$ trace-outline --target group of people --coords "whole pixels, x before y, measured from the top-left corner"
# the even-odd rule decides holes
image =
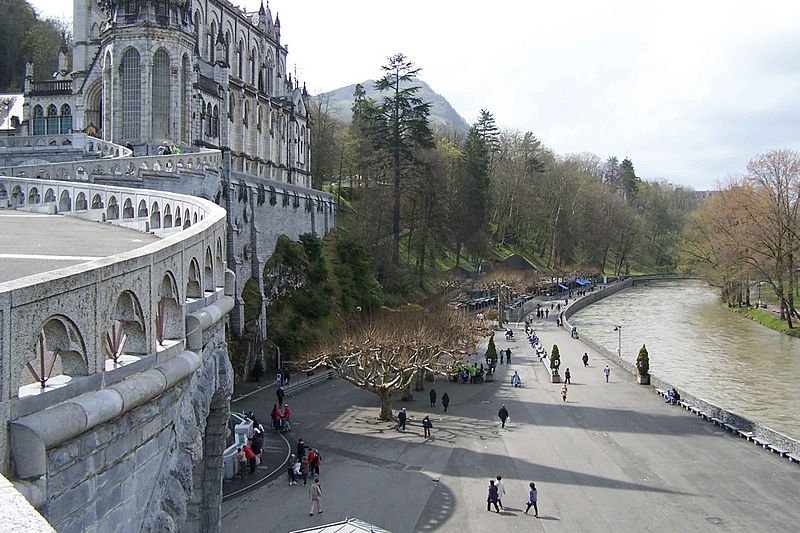
[[[309,476],[314,480],[309,488],[309,497],[311,501],[311,507],[309,512],[309,516],[323,512],[322,501],[322,488],[319,480],[322,457],[318,449],[306,445],[303,438],[299,438],[296,447],[296,454],[291,454],[287,466],[287,473],[289,486],[297,485],[302,478],[304,486],[308,484]]]
[[[670,403],[671,405],[675,405],[679,402],[681,397],[677,390],[674,387],[667,391],[666,403]]]
[[[408,419],[407,409],[403,408],[398,413],[398,420],[397,427],[398,431],[405,432]],[[421,422],[424,432],[424,438],[430,438],[433,425],[429,415],[426,415]],[[449,405],[449,397],[446,392],[442,399],[443,404]],[[431,401],[433,407],[435,404],[435,391],[431,390]]]
[[[181,152],[179,148],[175,144],[165,141],[159,146],[158,151],[157,150],[158,155],[179,155]]]
[[[263,455],[264,429],[252,412],[248,412],[244,415],[253,422],[252,434],[247,443],[237,448],[236,455],[239,469],[238,473],[243,480],[248,473],[251,474],[255,473],[258,465],[261,464]]]
[[[482,363],[479,368],[477,363],[473,363],[473,366],[458,365],[454,366],[453,371],[450,378],[460,383],[482,383],[485,381],[487,372]]]
[[[291,430],[291,418],[292,412],[288,404],[284,404],[282,411],[278,404],[274,404],[271,414],[272,426],[275,431],[283,432]]]
[[[502,500],[506,493],[505,485],[502,480],[502,476],[498,475],[496,478],[489,481],[487,500],[487,511],[491,511],[492,505],[496,512],[500,514],[500,509],[504,509]],[[532,506],[535,512],[534,516],[538,517],[538,493],[534,482],[529,482],[529,492],[525,513],[526,515]]]

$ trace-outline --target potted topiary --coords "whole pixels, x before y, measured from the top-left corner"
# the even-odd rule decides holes
[[[645,345],[643,344],[638,354],[636,362],[637,370],[637,379],[639,384],[646,385],[650,385],[649,364],[649,355]]]
[[[486,381],[494,381],[494,369],[496,368],[498,356],[494,339],[494,333],[492,333],[489,340],[485,356],[488,368],[488,371],[486,375]]]
[[[560,355],[558,346],[554,344],[552,350],[550,357],[551,381],[553,383],[560,383],[561,381],[560,376],[558,371],[560,364]]]

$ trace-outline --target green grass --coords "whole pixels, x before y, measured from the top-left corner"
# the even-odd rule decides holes
[[[789,328],[787,322],[773,315],[772,313],[755,308],[739,307],[726,307],[730,310],[754,320],[767,327],[774,330],[791,336],[800,338],[800,327]]]

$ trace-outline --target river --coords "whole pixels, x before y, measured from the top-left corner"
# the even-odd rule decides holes
[[[571,319],[582,335],[613,352],[618,349],[618,334],[614,329],[614,324],[621,324],[622,357],[634,362],[642,343],[646,344],[649,353],[651,373],[683,390],[800,441],[800,395],[797,391],[800,384],[800,339],[781,334],[725,309],[720,303],[718,291],[700,280],[650,282],[636,285],[604,299],[576,313]]]

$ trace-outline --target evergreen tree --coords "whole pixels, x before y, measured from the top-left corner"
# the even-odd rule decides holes
[[[556,372],[557,372],[560,365],[560,354],[558,346],[554,344],[550,357],[550,368]]]
[[[489,151],[487,145],[476,125],[471,127],[463,146],[460,161],[460,178],[456,186],[454,208],[452,219],[454,223],[453,232],[456,242],[456,263],[460,263],[462,245],[474,240],[472,237],[481,235],[486,226],[489,189]]]
[[[485,356],[486,360],[490,363],[488,363],[492,368],[496,367],[497,363],[498,356],[494,339],[494,333],[492,333],[489,339],[487,349]]]
[[[399,247],[401,228],[401,207],[402,181],[406,173],[404,169],[417,163],[416,149],[421,148],[433,148],[434,144],[432,132],[429,125],[430,104],[415,96],[419,89],[413,83],[421,69],[417,68],[401,52],[388,58],[388,63],[380,68],[386,73],[375,84],[375,88],[384,94],[374,109],[375,113],[371,118],[371,132],[376,148],[380,149],[389,159],[393,184],[392,235],[392,265],[399,265]]]
[[[493,115],[487,110],[481,109],[479,118],[474,126],[478,134],[485,144],[489,157],[489,167],[493,169],[493,164],[495,159],[495,155],[499,152],[501,147],[499,130],[495,122]]]
[[[625,158],[620,167],[620,182],[621,184],[623,197],[630,202],[634,200],[636,197],[641,179],[636,176],[633,164],[629,158]]]
[[[649,375],[649,355],[645,345],[643,344],[638,354],[636,363],[638,371],[640,376],[645,376]]]

